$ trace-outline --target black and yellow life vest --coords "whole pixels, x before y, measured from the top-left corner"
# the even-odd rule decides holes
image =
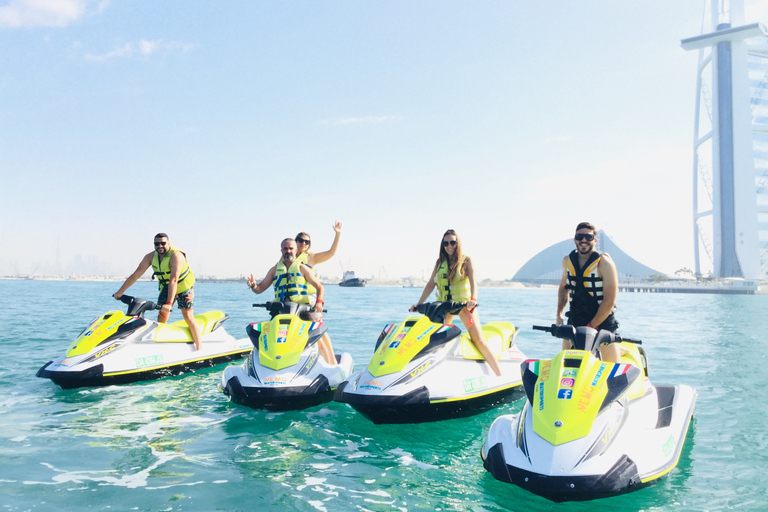
[[[471,288],[468,276],[462,276],[461,270],[467,258],[463,255],[456,273],[451,283],[448,279],[448,261],[444,259],[442,260],[435,276],[435,280],[437,289],[437,297],[439,301],[444,301],[467,302],[471,297]]]
[[[604,253],[595,250],[580,269],[578,252],[574,250],[569,255],[566,269],[567,275],[566,289],[568,289],[570,298],[569,317],[569,323],[576,326],[584,326],[592,319],[597,312],[603,299],[603,281],[598,272],[598,268]],[[600,325],[613,331],[618,325],[612,313]]]
[[[274,284],[275,300],[281,302],[310,303],[307,282],[301,273],[300,266],[304,263],[298,259],[295,259],[287,270],[282,260],[277,264]]]
[[[155,251],[152,261],[153,274],[158,280],[160,290],[167,286],[169,282],[171,273],[170,268],[170,261],[174,252],[180,252],[184,257],[184,263],[178,277],[176,294],[182,293],[193,287],[195,280],[194,275],[190,268],[186,259],[186,254],[178,248],[169,245],[168,249],[162,260],[159,259],[159,254]]]

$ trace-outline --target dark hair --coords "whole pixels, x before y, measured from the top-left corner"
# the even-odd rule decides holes
[[[435,268],[438,269],[442,261],[446,260],[448,264],[448,278],[449,282],[454,279],[457,273],[462,273],[460,266],[463,262],[461,240],[456,231],[452,229],[448,229],[441,238],[439,256]],[[456,236],[456,247],[453,256],[449,256],[442,244],[443,240],[448,235]]]
[[[169,238],[167,234],[162,232],[157,234],[156,234],[154,238]]]
[[[590,229],[593,233],[593,235],[597,236],[597,231],[595,227],[595,226],[588,222],[582,222],[577,225],[575,232],[576,231],[577,232],[581,229]]]
[[[286,238],[282,240],[280,244],[282,249],[282,245],[287,241],[294,242],[295,244],[295,240],[292,238]]]

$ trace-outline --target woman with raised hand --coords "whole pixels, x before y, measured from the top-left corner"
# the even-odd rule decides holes
[[[335,255],[339,243],[342,226],[341,222],[336,221],[332,226],[335,232],[334,242],[329,250],[317,253],[310,252],[311,244],[311,237],[305,232],[301,232],[296,235],[295,239],[298,249],[297,259],[301,259],[301,261],[311,267],[324,262],[328,260]]]

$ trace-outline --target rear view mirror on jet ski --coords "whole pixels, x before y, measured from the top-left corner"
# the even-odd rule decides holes
[[[44,365],[37,373],[37,377],[48,378],[63,388],[120,384],[159,378],[188,372],[244,357],[252,349],[247,339],[237,340],[226,332],[222,324],[229,317],[219,311],[211,311],[194,316],[202,331],[202,349],[194,352],[194,342],[184,320],[166,324],[144,318],[144,312],[160,309],[154,302],[124,295],[120,299],[127,307],[127,312],[110,311],[94,319],[71,344],[65,353]]]
[[[639,342],[604,330],[598,331],[592,327],[554,326],[533,326],[534,329],[551,333],[554,337],[571,340],[574,348],[561,351],[554,359],[525,361],[521,366],[527,401],[520,414],[501,416],[492,423],[481,453],[485,468],[498,480],[514,484],[554,501],[587,500],[629,492],[654,482],[672,470],[677,464],[694,410],[696,391],[688,385],[656,386],[649,381],[647,357]],[[621,364],[599,360],[599,346],[605,343],[620,343]]]

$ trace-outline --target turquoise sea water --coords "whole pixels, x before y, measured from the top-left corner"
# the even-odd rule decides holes
[[[696,413],[678,467],[656,485],[631,494],[591,502],[555,504],[492,478],[482,467],[479,451],[493,418],[521,410],[522,400],[470,418],[415,425],[374,425],[344,404],[332,403],[302,411],[277,413],[248,409],[229,402],[216,386],[224,366],[164,380],[113,387],[64,390],[34,375],[38,368],[62,352],[93,317],[123,305],[110,297],[120,283],[25,281],[0,281],[0,310],[5,321],[0,337],[0,510],[192,511],[301,510],[408,511],[412,510],[529,511],[547,510],[590,511],[595,509],[663,511],[765,510],[768,502],[768,436],[765,419],[768,402],[768,296],[619,294],[620,333],[642,339],[650,360],[650,379],[657,384],[687,383],[698,390]],[[351,352],[358,369],[367,363],[382,326],[406,317],[408,306],[418,299],[420,288],[345,288],[328,286],[325,317],[336,351]],[[560,346],[553,337],[530,330],[532,324],[551,324],[556,306],[555,290],[481,289],[481,321],[509,320],[522,328],[517,344],[529,357],[552,357]],[[231,316],[224,326],[236,337],[244,337],[246,324],[267,318],[263,310],[250,307],[270,297],[253,295],[244,284],[196,284],[196,312],[219,308]],[[135,284],[128,293],[155,301],[156,286],[146,282]]]

